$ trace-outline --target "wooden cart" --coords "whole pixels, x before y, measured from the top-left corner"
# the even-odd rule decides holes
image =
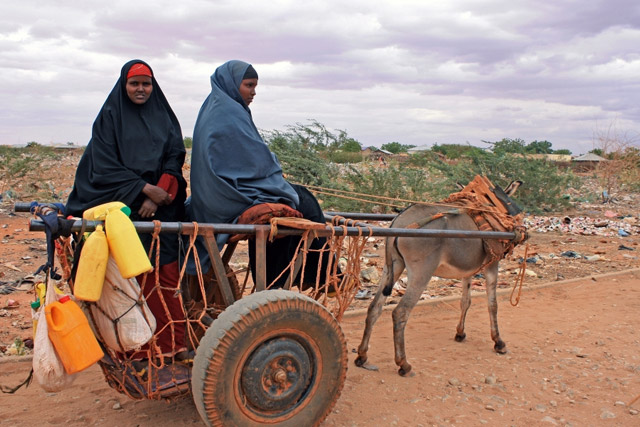
[[[330,301],[322,292],[309,295],[296,290],[295,278],[303,262],[303,256],[297,257],[289,272],[289,279],[283,289],[267,290],[265,255],[271,227],[267,225],[249,225],[133,222],[139,233],[179,234],[202,237],[213,268],[210,282],[203,284],[203,305],[196,314],[185,307],[185,312],[194,329],[198,331],[193,364],[176,371],[176,366],[150,363],[147,380],[143,381],[112,351],[105,349],[105,358],[99,362],[110,385],[133,398],[167,398],[190,392],[203,421],[208,425],[230,426],[271,425],[287,426],[318,425],[328,415],[338,399],[344,384],[347,368],[347,345],[338,320],[346,307],[331,310]],[[394,215],[351,213],[327,213],[328,224],[321,230],[314,230],[317,236],[336,237],[363,241],[371,236],[452,237],[495,239],[513,239],[514,232],[469,231],[385,228],[372,226],[363,221],[393,220]],[[228,266],[237,245],[229,243],[221,252],[214,241],[218,233],[248,235],[256,241],[256,279],[253,289],[239,294],[236,273]],[[74,233],[91,231],[99,222],[78,221],[71,226]],[[343,301],[349,302],[359,287],[359,276],[344,279],[350,286],[351,295],[343,295]],[[303,235],[307,230],[282,227],[277,231],[282,235]],[[29,229],[33,231],[45,231],[44,221],[32,218]],[[29,203],[16,203],[15,211],[29,212]],[[347,259],[348,264],[359,264],[359,259]],[[213,308],[210,304],[212,292],[216,295]],[[309,247],[302,244],[301,253]]]

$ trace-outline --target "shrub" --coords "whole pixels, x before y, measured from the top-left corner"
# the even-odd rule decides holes
[[[465,184],[472,180],[475,175],[485,175],[495,184],[503,188],[513,180],[522,180],[523,184],[512,198],[525,210],[532,213],[558,210],[569,206],[570,201],[563,196],[569,187],[577,185],[579,180],[570,172],[560,170],[553,163],[543,160],[531,159],[526,156],[518,156],[505,153],[498,155],[487,153],[475,153],[453,165],[442,162],[435,162],[431,164],[433,171],[442,178],[442,182],[434,188],[440,188],[434,195],[441,197],[445,197],[456,183]]]

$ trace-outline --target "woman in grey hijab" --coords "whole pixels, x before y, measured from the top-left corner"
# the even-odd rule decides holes
[[[280,164],[261,137],[253,121],[249,105],[253,99],[258,81],[257,71],[249,64],[235,59],[219,66],[211,77],[211,91],[201,107],[194,130],[190,183],[192,194],[187,206],[192,220],[205,223],[234,223],[245,210],[254,205],[265,203],[281,203],[301,212],[305,219],[325,223],[323,212],[314,196],[304,187],[291,184],[284,179]],[[267,249],[267,283],[271,283],[289,263],[300,237],[291,236],[278,239],[271,243]],[[315,278],[317,269],[317,262],[306,261],[305,277]],[[206,251],[198,250],[203,270],[208,271],[210,264]],[[250,244],[251,271],[255,271],[254,258],[255,244]],[[226,242],[229,235],[218,235],[217,242],[220,249]],[[324,243],[323,239],[316,239],[311,248],[319,248]]]

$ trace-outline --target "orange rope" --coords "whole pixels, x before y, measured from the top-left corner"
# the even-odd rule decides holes
[[[510,302],[512,306],[517,306],[520,300],[521,293],[522,291],[522,287],[526,271],[526,263],[528,251],[529,246],[527,242],[524,253],[523,260],[520,271],[516,280],[514,287],[510,296]],[[518,286],[519,284],[519,289],[518,294],[516,298],[515,303],[513,301],[513,297],[515,290]]]
[[[354,200],[372,204],[377,204],[397,208],[401,208],[404,206],[373,200],[371,198],[414,204],[426,204],[432,206],[439,206],[444,207],[459,208],[459,205],[439,202],[429,202],[398,198],[394,198],[382,196],[378,196],[364,193],[360,193],[346,190],[340,190],[329,188],[309,185],[305,183],[305,186],[315,193],[328,195],[345,199]],[[496,209],[488,206],[484,207],[476,206],[474,210],[478,211],[495,213]],[[366,199],[338,194],[341,193],[346,193],[354,195],[365,196],[371,199]]]

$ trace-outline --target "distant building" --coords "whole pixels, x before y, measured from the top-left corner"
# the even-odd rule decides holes
[[[568,163],[572,161],[572,156],[569,154],[527,154],[527,158],[528,157],[536,159],[546,160],[551,162],[564,163]]]
[[[418,154],[426,152],[431,150],[431,146],[427,145],[419,145],[421,146],[414,147],[407,150],[407,153],[410,154]]]
[[[592,153],[588,153],[572,158],[572,169],[576,171],[583,172],[590,171],[594,169],[602,162],[607,162],[608,160],[596,154]]]

